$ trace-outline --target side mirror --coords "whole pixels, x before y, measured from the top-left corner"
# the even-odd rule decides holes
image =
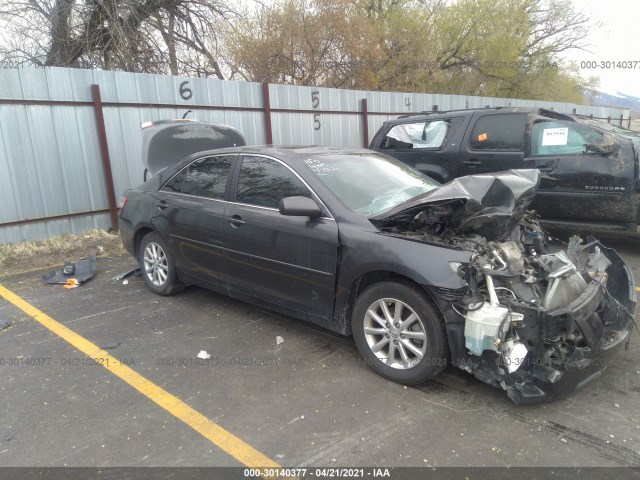
[[[280,200],[279,209],[280,214],[288,216],[298,216],[317,217],[321,215],[321,209],[313,199],[303,196],[294,196],[290,197],[287,197]]]

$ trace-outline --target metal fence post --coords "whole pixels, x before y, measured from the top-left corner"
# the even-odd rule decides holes
[[[96,124],[101,154],[101,157],[108,200],[111,222],[111,227],[114,231],[118,229],[118,210],[115,192],[107,139],[103,113],[100,90],[98,84],[92,84],[91,89],[96,120]]]
[[[363,98],[361,101],[362,112],[363,128],[363,138],[364,148],[369,148],[368,127],[368,106],[367,99]]]
[[[265,81],[262,85],[263,105],[265,121],[265,127],[266,145],[273,145],[272,125],[270,100],[269,91],[269,85]]]

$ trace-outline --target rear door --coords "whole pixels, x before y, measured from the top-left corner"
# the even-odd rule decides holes
[[[227,277],[232,295],[253,297],[270,303],[288,314],[330,319],[333,314],[338,245],[338,226],[328,212],[318,218],[284,216],[279,213],[279,199],[290,196],[307,196],[317,200],[316,196],[295,172],[281,161],[270,157],[252,155],[243,157],[236,174],[235,201],[229,203],[225,213],[224,230],[228,262]]]
[[[522,168],[524,156],[525,136],[528,118],[528,114],[524,112],[495,113],[495,111],[476,112],[468,128],[460,149],[459,160],[461,166],[459,176],[502,171],[512,169]]]
[[[525,165],[529,168],[538,168],[542,173],[541,185],[536,200],[535,207],[544,219],[586,220],[607,223],[634,223],[636,214],[633,202],[634,159],[630,142],[589,125],[574,122],[535,117],[531,122]]]
[[[459,141],[462,137],[464,117],[425,119],[396,124],[389,129],[376,143],[375,149],[393,157],[413,167],[440,182],[445,183],[459,175],[458,150]],[[460,138],[456,142],[456,137]]]
[[[225,197],[230,181],[231,168],[237,155],[219,155],[197,159],[169,180],[157,194],[153,222],[169,243],[176,258],[178,269],[189,276],[218,290],[226,290],[223,227],[224,214],[227,203]]]

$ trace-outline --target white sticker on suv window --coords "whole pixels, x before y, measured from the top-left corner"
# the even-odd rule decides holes
[[[568,141],[568,128],[549,128],[549,129],[543,129],[542,146],[550,146],[567,145]]]

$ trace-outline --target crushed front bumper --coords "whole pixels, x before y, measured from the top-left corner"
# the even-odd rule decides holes
[[[558,334],[558,329],[575,327],[582,335],[581,344],[573,346],[571,354],[561,362],[544,367],[543,365],[525,370],[528,374],[522,381],[504,384],[510,398],[517,403],[528,403],[557,400],[571,394],[598,377],[625,348],[635,321],[636,299],[635,283],[631,270],[614,250],[604,247],[599,242],[590,242],[590,254],[598,247],[612,264],[606,269],[607,277],[606,287],[593,282],[585,292],[568,307],[543,314],[543,333],[547,339]]]
[[[529,352],[516,372],[509,373],[502,358],[492,352],[485,352],[471,371],[478,379],[506,390],[510,399],[516,403],[533,403],[557,400],[566,397],[598,377],[626,347],[633,327],[636,308],[636,292],[632,272],[616,252],[594,241],[590,247],[590,253],[598,247],[612,264],[606,269],[606,282],[601,278],[592,281],[583,294],[566,307],[549,310],[533,306],[529,308],[513,308],[529,320],[525,323],[528,330],[520,332],[520,337],[532,339],[527,346]]]

